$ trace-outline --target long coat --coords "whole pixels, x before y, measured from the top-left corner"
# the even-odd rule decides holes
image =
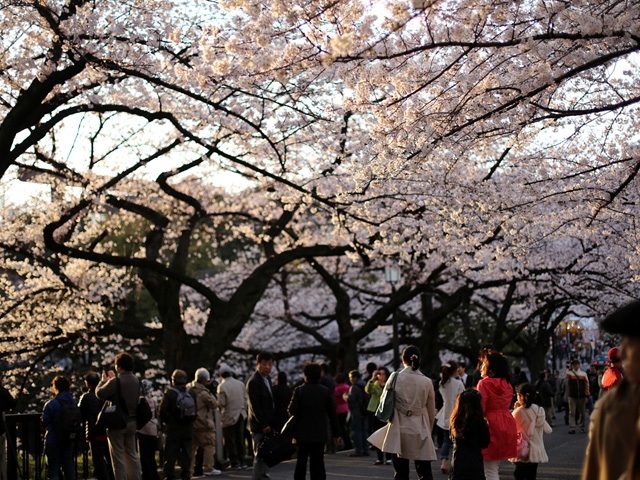
[[[411,460],[436,461],[435,447],[432,440],[432,431],[435,420],[435,396],[433,384],[430,379],[417,370],[407,367],[398,373],[395,388],[395,403],[392,421],[382,428],[373,433],[369,438],[369,442],[384,452],[396,454],[402,458]],[[392,383],[387,381],[385,389]]]
[[[544,463],[548,462],[548,456],[545,449],[543,441],[543,431],[548,434],[552,433],[552,429],[546,421],[546,417],[544,408],[533,403],[531,407],[527,408],[520,406],[513,411],[513,417],[516,419],[517,432],[523,432],[528,436],[531,429],[531,422],[536,422],[529,444],[530,448],[529,458],[528,463]],[[511,461],[521,461],[516,458]]]
[[[486,377],[479,382],[477,387],[482,396],[482,406],[490,429],[490,445],[482,451],[484,460],[501,460],[516,457],[516,447],[517,434],[515,421],[509,409],[513,394],[513,389],[511,385],[506,379]]]
[[[629,461],[635,455],[635,446],[633,440],[636,434],[637,420],[637,413],[640,409],[640,385],[633,385],[624,378],[618,385],[608,392],[598,401],[590,419],[590,439],[583,468],[582,480],[618,480],[625,471]]]

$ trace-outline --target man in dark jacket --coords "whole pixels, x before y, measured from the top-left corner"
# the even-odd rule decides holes
[[[65,377],[61,376],[57,376],[53,379],[52,386],[52,390],[55,397],[47,402],[44,407],[41,421],[46,430],[45,437],[45,453],[47,457],[47,478],[50,480],[59,480],[61,470],[64,475],[65,480],[75,480],[75,472],[73,460],[73,442],[67,438],[63,438],[63,434],[55,427],[61,420],[61,415],[63,415],[64,404],[71,403],[75,405],[75,400],[70,392],[70,381]]]
[[[368,444],[366,440],[369,435],[368,430],[368,419],[366,415],[368,401],[365,395],[365,384],[361,377],[361,373],[356,370],[352,370],[349,374],[349,378],[351,385],[348,400],[348,404],[352,419],[352,431],[354,450],[349,456],[368,456]]]
[[[262,459],[257,456],[258,447],[264,436],[272,431],[275,419],[275,406],[272,391],[271,381],[269,377],[273,367],[273,359],[270,353],[264,352],[258,354],[256,358],[256,372],[247,383],[246,388],[248,399],[248,423],[249,429],[252,434],[254,457],[252,480],[262,480],[269,479],[268,472],[268,468]]]
[[[106,429],[95,424],[99,413],[105,401],[98,398],[95,393],[96,388],[100,381],[100,377],[97,372],[90,371],[84,377],[87,390],[80,398],[78,405],[82,415],[82,419],[85,423],[85,433],[86,439],[90,446],[95,476],[97,480],[113,480],[114,476],[109,451]]]
[[[295,469],[294,478],[305,478],[308,458],[312,479],[326,479],[326,475],[323,457],[324,451],[324,445],[327,440],[327,431],[329,425],[333,444],[338,441],[338,426],[336,410],[334,404],[334,394],[325,386],[319,383],[321,376],[321,368],[319,364],[310,362],[305,365],[303,369],[305,383],[295,389],[288,413],[294,417],[293,437],[296,441],[298,448],[298,455]]]
[[[173,480],[175,476],[175,465],[179,458],[182,480],[187,480],[191,479],[192,445],[194,430],[193,420],[179,418],[178,405],[177,406],[179,393],[187,391],[187,373],[178,369],[172,373],[171,382],[172,386],[165,391],[159,409],[159,417],[166,426],[166,437],[164,449],[164,457],[163,474],[165,480]],[[189,391],[194,400],[194,406],[196,400],[195,396]]]

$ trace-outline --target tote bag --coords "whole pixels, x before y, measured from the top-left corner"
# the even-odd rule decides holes
[[[380,402],[376,410],[375,415],[380,421],[390,422],[393,417],[395,402],[395,388],[397,377],[397,372],[393,372],[390,377],[385,387],[381,396]]]

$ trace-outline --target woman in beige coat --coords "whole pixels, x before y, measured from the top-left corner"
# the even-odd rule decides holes
[[[392,460],[395,472],[394,480],[409,480],[409,460],[414,460],[418,480],[432,480],[431,462],[436,460],[435,447],[432,440],[432,431],[435,419],[435,397],[433,385],[430,379],[419,371],[421,356],[419,349],[414,346],[407,346],[402,353],[402,360],[405,368],[399,372],[395,386],[395,403],[393,417],[387,425],[373,433],[368,439],[370,443],[384,452],[393,454]],[[384,384],[387,389],[391,382]]]

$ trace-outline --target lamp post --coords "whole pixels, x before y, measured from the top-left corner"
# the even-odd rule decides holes
[[[393,357],[393,367],[396,372],[399,368],[400,364],[399,357],[399,351],[398,330],[396,310],[394,307],[392,314],[392,335]],[[395,291],[395,284],[401,280],[400,270],[395,265],[385,267],[385,280],[391,285],[392,293],[392,301]]]

